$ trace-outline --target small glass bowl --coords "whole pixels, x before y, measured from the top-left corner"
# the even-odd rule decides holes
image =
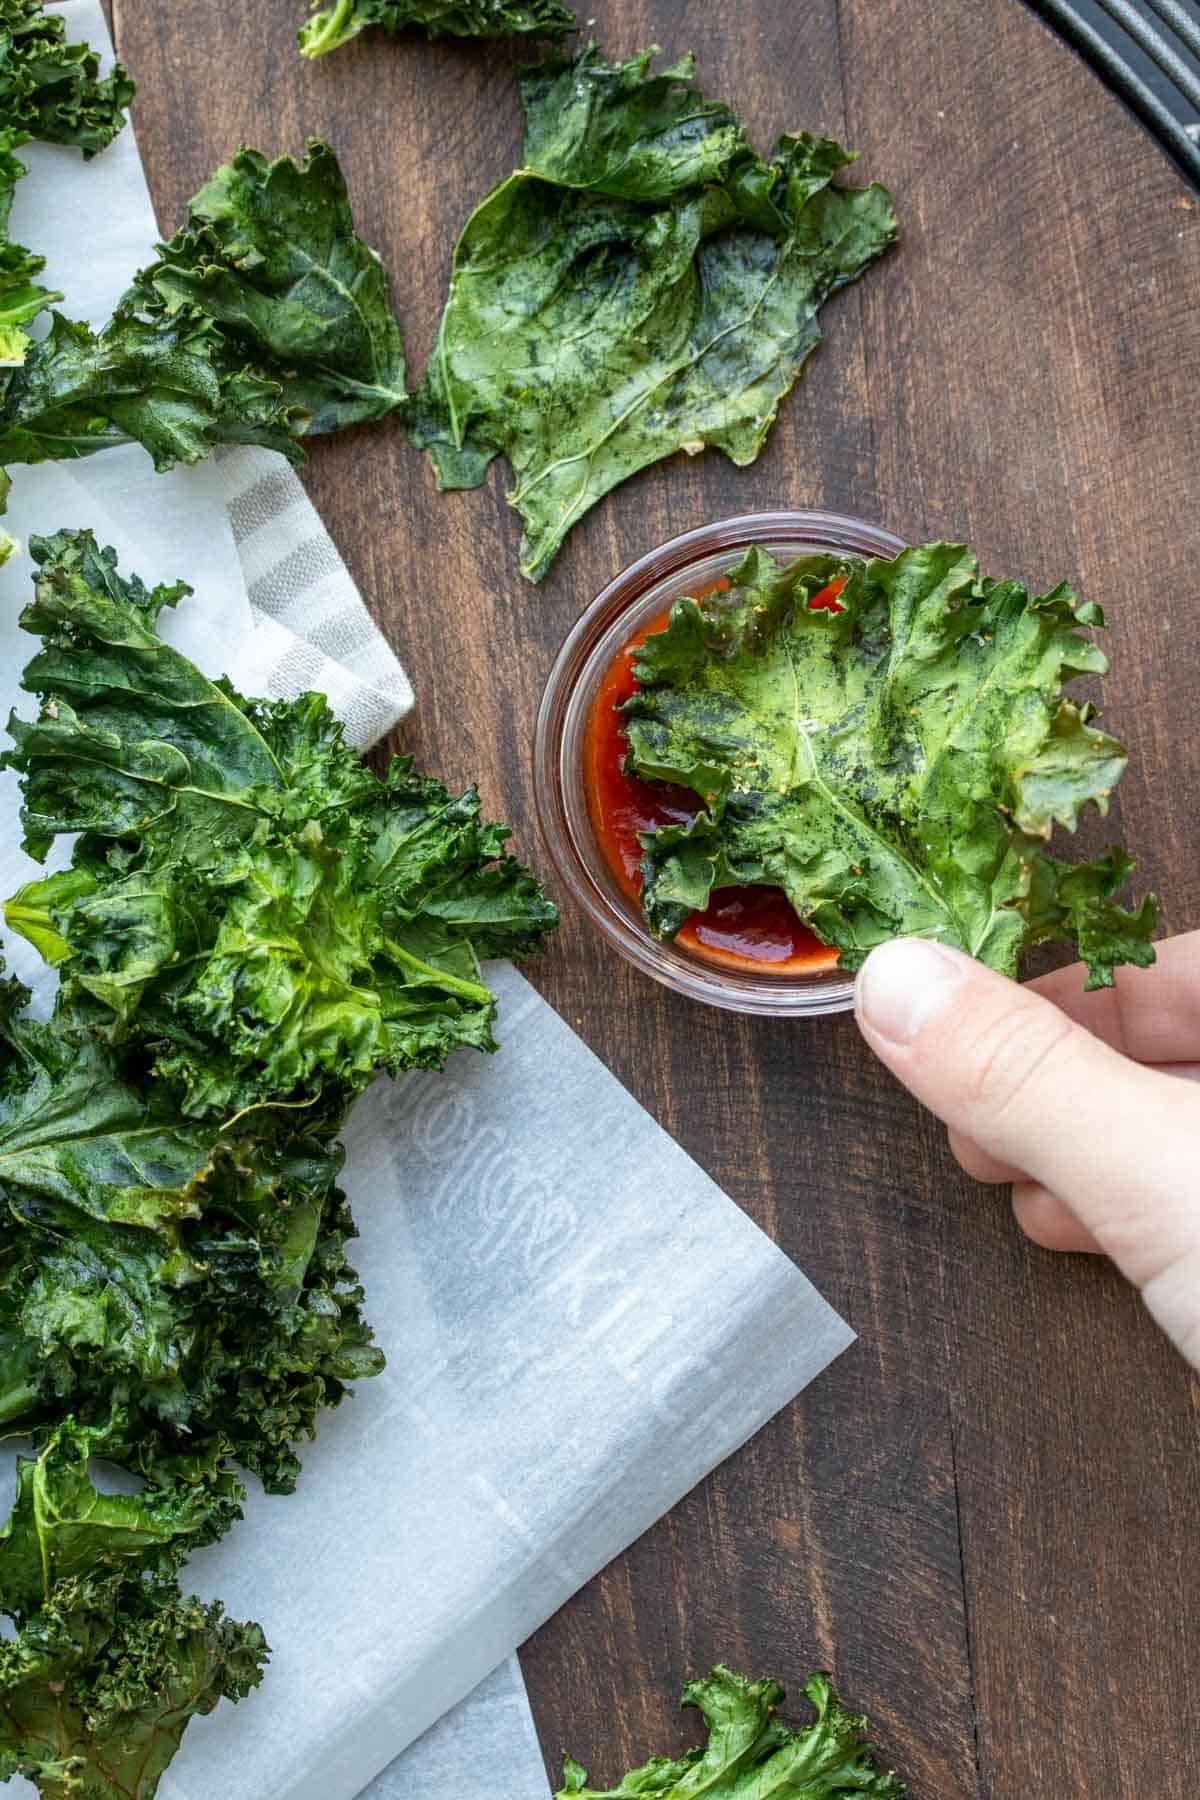
[[[709,587],[729,571],[752,544],[767,545],[783,564],[804,553],[846,553],[893,558],[906,546],[893,534],[858,520],[820,511],[751,513],[693,530],[648,553],[615,578],[589,606],[565,640],[547,681],[535,729],[534,790],[540,823],[552,860],[566,889],[608,941],[639,969],[679,993],[736,1012],[776,1016],[813,1016],[843,1012],[853,1005],[854,981],[836,968],[787,975],[733,970],[706,961],[679,944],[652,938],[638,904],[621,890],[594,835],[583,776],[585,739],[594,696],[616,657],[639,627],[662,612],[674,599]]]

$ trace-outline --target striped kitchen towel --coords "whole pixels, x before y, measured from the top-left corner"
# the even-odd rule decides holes
[[[239,662],[238,679],[243,691],[264,692],[285,700],[309,690],[325,693],[333,710],[345,723],[347,740],[363,750],[386,735],[413,706],[413,691],[401,664],[373,622],[343,560],[291,467],[273,451],[241,446],[219,453],[214,460],[214,475],[227,508],[251,606],[255,631]]]

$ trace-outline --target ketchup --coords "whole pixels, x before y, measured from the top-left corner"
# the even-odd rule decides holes
[[[669,619],[669,607],[631,635],[606,672],[592,703],[584,747],[584,776],[592,827],[603,855],[622,890],[633,899],[641,893],[639,833],[667,824],[688,822],[701,808],[694,791],[662,782],[647,782],[623,770],[628,744],[622,715],[615,709],[639,688],[632,670],[637,651],[649,636],[665,628]],[[783,891],[776,886],[757,885],[716,890],[704,910],[692,914],[674,940],[708,962],[733,968],[798,973],[834,967],[838,955],[802,924]],[[845,579],[840,577],[818,592],[809,604],[813,610],[841,610],[837,600]],[[722,581],[705,592],[727,587]]]

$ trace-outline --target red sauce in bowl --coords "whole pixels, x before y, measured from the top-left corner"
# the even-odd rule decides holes
[[[592,828],[607,863],[623,892],[636,899],[641,888],[639,832],[691,819],[701,808],[692,790],[644,780],[623,771],[628,746],[622,715],[615,709],[638,689],[632,669],[636,653],[647,637],[667,626],[669,608],[633,633],[608,669],[591,705],[584,748],[584,775]],[[782,973],[812,973],[836,966],[837,954],[803,925],[781,889],[769,885],[717,889],[705,910],[692,914],[674,940],[710,963],[738,969]],[[839,610],[840,578],[819,592],[810,604],[814,609]]]

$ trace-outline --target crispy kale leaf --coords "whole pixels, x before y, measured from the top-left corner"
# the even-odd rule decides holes
[[[191,1718],[208,1714],[224,1699],[239,1700],[260,1683],[268,1651],[260,1626],[224,1618],[222,1605],[184,1596],[177,1583],[112,1579],[58,1588],[15,1639],[0,1645],[0,1781],[20,1773],[35,1782],[42,1800],[151,1800]]]
[[[135,1567],[152,1574],[172,1575],[191,1548],[217,1540],[239,1516],[243,1492],[233,1476],[192,1456],[136,1495],[100,1492],[90,1480],[89,1460],[119,1454],[125,1425],[119,1420],[100,1430],[86,1429],[69,1417],[56,1427],[33,1457],[18,1457],[16,1495],[11,1513],[0,1530],[0,1607],[11,1616],[25,1618],[38,1611],[61,1584],[85,1581],[103,1569]]]
[[[20,1465],[16,1506],[0,1534],[0,1605],[15,1629],[0,1646],[0,1778],[26,1773],[48,1800],[150,1800],[190,1718],[255,1686],[266,1651],[261,1632],[182,1595],[174,1577],[189,1550],[218,1538],[239,1515],[243,1490],[228,1466],[232,1458],[258,1473],[270,1491],[288,1492],[299,1469],[293,1441],[313,1433],[317,1411],[383,1363],[360,1316],[361,1291],[343,1253],[354,1226],[333,1181],[341,1156],[327,1144],[337,1118],[258,1111],[230,1133],[181,1119],[132,1057],[127,1068],[64,1006],[46,1026],[20,1017],[23,990],[0,983],[0,1197],[7,1229],[0,1235],[0,1420],[8,1432],[33,1432],[38,1454]],[[87,1470],[97,1456],[145,1479],[139,1495],[97,1492]]]
[[[63,20],[54,9],[45,9],[40,0],[0,0],[0,119],[8,129],[45,142],[77,146],[88,159],[107,146],[125,125],[124,112],[134,94],[134,85],[119,64],[101,80],[97,55],[85,44],[67,42]]]
[[[124,1460],[147,1476],[188,1447],[207,1446],[255,1471],[271,1491],[289,1491],[300,1468],[293,1441],[314,1434],[317,1411],[342,1399],[350,1381],[376,1373],[383,1361],[361,1316],[362,1291],[344,1253],[354,1225],[335,1182],[342,1157],[329,1143],[339,1119],[259,1109],[228,1132],[181,1117],[163,1083],[146,1084],[65,1007],[45,1026],[19,1017],[22,989],[0,984],[0,1192],[7,1226],[0,1240],[0,1422],[8,1431],[38,1430],[61,1415],[64,1405],[87,1427],[99,1429],[119,1404],[126,1422]]]
[[[25,134],[0,127],[0,395],[9,380],[7,371],[23,364],[29,341],[23,328],[47,306],[63,296],[42,288],[35,280],[44,267],[45,259],[17,244],[8,235],[10,214],[16,183],[27,171],[14,152],[26,139]]]
[[[395,34],[413,27],[423,30],[430,38],[449,36],[490,38],[513,35],[562,36],[577,29],[574,13],[558,0],[336,0],[334,4],[316,12],[300,29],[298,39],[303,56],[314,59],[347,43],[368,27],[377,26]]]
[[[517,481],[510,498],[524,520],[522,570],[540,579],[570,526],[615,484],[661,457],[715,445],[741,466],[754,461],[783,399],[820,339],[817,309],[830,294],[858,276],[894,240],[897,225],[885,189],[835,187],[832,177],[854,157],[830,140],[784,135],[766,161],[757,156],[734,112],[692,87],[692,58],[652,75],[653,50],[612,66],[589,44],[570,60],[558,57],[525,74],[521,86],[527,121],[523,167],[492,191],[469,219],[455,251],[450,291],[432,358],[414,402],[409,434],[430,453],[440,488],[476,487],[494,456],[507,455]]]
[[[157,323],[184,317],[212,322],[226,364],[239,361],[279,383],[286,406],[306,415],[305,432],[322,433],[380,417],[405,401],[405,362],[400,330],[391,308],[388,275],[379,257],[356,233],[344,178],[330,146],[313,139],[302,164],[284,156],[272,162],[244,147],[191,199],[186,225],[160,250],[156,262],[136,277],[125,303],[140,316]]]
[[[305,460],[298,441],[307,417],[287,404],[280,381],[244,362],[209,321],[188,314],[152,322],[120,310],[100,334],[54,311],[49,335],[32,346],[22,367],[13,373],[0,408],[0,456],[6,464],[78,459],[119,444],[141,442],[159,470],[204,459],[219,443],[252,443],[279,451],[297,464]]]
[[[155,633],[156,612],[181,594],[124,580],[87,532],[30,543],[41,572],[23,625],[45,641],[23,679],[44,701],[38,721],[10,725],[17,746],[7,759],[24,774],[26,842],[36,855],[60,832],[83,832],[70,870],[24,889],[8,909],[8,919],[60,967],[66,1000],[94,1006],[115,1041],[139,1041],[190,1117],[219,1117],[265,1102],[349,1099],[382,1070],[440,1066],[458,1044],[491,1049],[495,999],[480,976],[480,958],[537,951],[557,914],[527,869],[503,853],[507,828],[481,822],[475,790],[456,798],[396,757],[384,781],[365,768],[318,695],[278,704],[244,699],[225,683],[212,683]]]
[[[32,348],[0,404],[0,463],[79,458],[115,444],[140,441],[160,469],[198,461],[219,443],[265,444],[302,463],[301,437],[379,417],[404,402],[405,363],[399,327],[391,310],[387,275],[377,255],[356,235],[343,176],[331,148],[313,140],[302,164],[285,157],[272,162],[245,148],[217,172],[189,205],[187,223],[135,278],[109,324],[98,334],[55,313],[49,337]]]
[[[101,81],[97,58],[86,45],[67,43],[62,17],[44,10],[40,0],[0,0],[0,400],[10,380],[7,371],[22,365],[30,343],[23,327],[62,295],[41,288],[34,279],[44,267],[44,258],[11,241],[8,231],[14,188],[26,169],[14,153],[30,139],[77,146],[88,159],[107,146],[124,125],[124,109],[135,92],[120,65]]]
[[[730,576],[730,593],[676,602],[667,629],[648,638],[634,667],[640,688],[625,706],[631,772],[690,787],[704,803],[693,821],[644,835],[643,904],[653,931],[670,937],[715,889],[764,882],[782,887],[800,916],[854,971],[874,944],[905,933],[938,938],[1012,974],[1022,947],[1051,938],[1071,938],[1090,967],[1089,986],[1110,985],[1115,963],[1149,964],[1157,909],[1151,898],[1130,914],[1111,900],[1132,865],[1120,850],[1075,867],[1046,854],[1054,825],[1072,830],[1089,801],[1103,814],[1127,762],[1123,746],[1091,724],[1095,708],[1064,698],[1064,682],[1107,670],[1106,657],[1078,628],[1104,624],[1099,607],[1080,603],[1066,585],[1035,599],[1017,582],[980,579],[975,557],[961,545],[934,544],[905,551],[893,561],[807,555],[783,570],[764,549],[753,549]],[[809,609],[809,601],[834,577],[845,576],[839,611]]]
[[[624,1796],[658,1796],[660,1800],[687,1800],[691,1796],[720,1793],[722,1800],[756,1800],[777,1794],[795,1800],[835,1800],[836,1796],[867,1795],[879,1800],[902,1800],[905,1790],[894,1774],[878,1769],[876,1750],[865,1741],[866,1719],[843,1712],[827,1676],[815,1672],[804,1688],[818,1715],[811,1725],[793,1731],[777,1720],[775,1711],[786,1696],[778,1683],[768,1680],[752,1682],[719,1665],[708,1678],[691,1682],[684,1689],[683,1704],[701,1711],[708,1733],[708,1742],[679,1759],[657,1758],[628,1773],[616,1788],[601,1790],[590,1788],[586,1771],[568,1756],[564,1763],[564,1783],[556,1800],[618,1800]]]
[[[211,1711],[222,1697],[240,1698],[259,1682],[267,1648],[259,1626],[224,1620],[220,1607],[184,1598],[174,1577],[189,1550],[219,1536],[239,1514],[240,1489],[232,1477],[197,1457],[181,1461],[136,1495],[101,1493],[90,1479],[89,1459],[120,1454],[121,1421],[108,1430],[87,1430],[68,1417],[49,1435],[34,1457],[19,1459],[17,1500],[0,1534],[0,1608],[14,1628],[0,1645],[0,1780],[20,1773],[34,1780],[45,1800],[150,1800],[190,1718]]]

